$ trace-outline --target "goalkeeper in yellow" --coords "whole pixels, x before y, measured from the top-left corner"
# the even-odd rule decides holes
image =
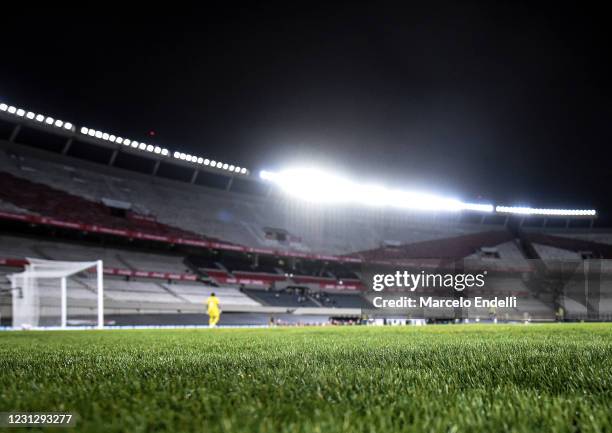
[[[206,302],[207,308],[207,312],[209,316],[209,327],[215,327],[220,319],[220,315],[219,300],[216,296],[214,292],[207,298]]]

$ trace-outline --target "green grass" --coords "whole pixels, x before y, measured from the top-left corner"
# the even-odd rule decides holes
[[[572,325],[488,326],[484,325],[375,328],[325,328],[33,332],[0,332],[0,411],[73,411],[79,415],[78,431],[175,432],[199,431],[206,432],[463,432],[612,432],[612,324],[580,324]]]

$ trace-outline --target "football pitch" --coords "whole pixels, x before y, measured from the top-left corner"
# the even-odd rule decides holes
[[[460,325],[413,327],[336,327],[314,328],[12,332],[0,332],[0,412],[15,411],[73,412],[79,417],[74,431],[185,432],[426,432],[597,432],[612,431],[612,324],[553,324],[549,325]]]

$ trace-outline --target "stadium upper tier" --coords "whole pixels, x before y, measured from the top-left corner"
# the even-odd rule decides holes
[[[32,218],[51,217],[47,221],[62,227],[85,230],[82,225],[99,232],[153,240],[170,239],[192,245],[219,246],[230,250],[244,247],[255,252],[274,252],[297,256],[325,259],[331,255],[348,260],[347,254],[358,260],[395,260],[401,258],[490,258],[492,254],[482,254],[483,249],[495,249],[494,257],[513,268],[523,267],[526,258],[562,259],[581,258],[584,251],[603,258],[612,257],[609,233],[535,230],[526,230],[526,236],[535,244],[530,256],[520,247],[513,235],[501,225],[460,223],[456,215],[416,212],[311,205],[279,195],[263,196],[226,191],[150,176],[55,155],[47,159],[6,150],[0,150],[0,178],[4,187],[0,191],[0,212]]]
[[[491,231],[493,227],[474,224],[460,224],[455,216],[439,216],[414,212],[410,213],[393,210],[317,207],[279,196],[263,197],[224,191],[131,173],[110,167],[102,167],[104,174],[95,167],[67,159],[61,163],[0,152],[0,174],[3,184],[9,186],[0,191],[0,201],[12,210],[80,222],[104,225],[119,229],[149,229],[154,234],[206,239],[219,239],[225,242],[255,248],[340,255],[375,249],[386,243],[406,244]]]

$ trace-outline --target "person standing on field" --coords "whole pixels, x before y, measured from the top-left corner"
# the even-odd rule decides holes
[[[216,296],[214,292],[207,298],[206,302],[207,308],[207,312],[209,316],[209,327],[215,327],[220,319],[220,315],[219,300]]]

